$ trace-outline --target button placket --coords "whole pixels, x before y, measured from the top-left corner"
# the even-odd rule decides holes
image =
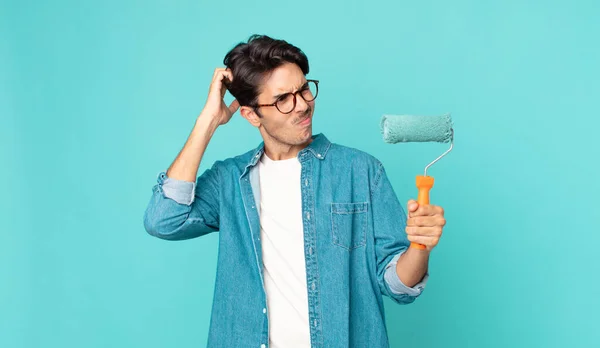
[[[313,218],[315,214],[314,197],[314,190],[311,186],[314,182],[314,178],[311,177],[312,167],[314,162],[310,160],[310,156],[304,153],[302,163],[302,196],[304,220],[304,234],[306,249],[306,266],[308,291],[310,332],[311,340],[316,342],[321,341],[321,330],[317,324],[320,319],[320,304],[319,291],[317,287],[317,283],[319,276],[317,261],[316,236],[316,220]],[[317,158],[321,154],[315,154]]]

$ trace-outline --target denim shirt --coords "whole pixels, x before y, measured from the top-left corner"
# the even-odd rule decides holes
[[[384,311],[383,294],[399,304],[410,304],[422,293],[429,275],[412,288],[404,285],[398,277],[395,268],[398,258],[409,246],[405,231],[406,214],[396,196],[382,164],[375,158],[361,151],[329,142],[323,134],[313,136],[313,142],[297,154],[301,167],[301,189],[306,277],[311,347],[389,347]],[[260,235],[258,162],[264,150],[263,142],[257,148],[242,155],[216,162],[193,183],[168,178],[164,172],[160,173],[144,216],[144,227],[149,234],[165,240],[184,240],[219,231],[219,249],[213,302],[207,347],[248,347],[265,348],[269,346],[269,327],[267,302],[263,279],[263,268]]]

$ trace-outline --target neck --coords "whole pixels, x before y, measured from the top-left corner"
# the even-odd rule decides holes
[[[284,160],[296,157],[300,151],[308,146],[312,141],[312,136],[305,143],[299,144],[287,144],[280,141],[272,137],[267,134],[263,134],[264,146],[264,150],[266,154],[270,159],[275,160]]]

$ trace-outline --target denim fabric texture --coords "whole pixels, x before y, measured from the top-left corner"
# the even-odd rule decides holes
[[[301,189],[309,321],[312,347],[389,347],[385,320],[383,296],[387,296],[399,304],[409,304],[421,295],[429,275],[413,287],[406,287],[397,276],[395,266],[399,257],[409,246],[405,231],[406,215],[394,191],[381,162],[365,152],[330,142],[324,134],[317,134],[309,145],[298,153],[301,168]],[[182,240],[199,237],[212,232],[219,232],[219,247],[213,303],[207,347],[268,347],[269,324],[261,252],[259,208],[260,197],[257,163],[264,151],[263,142],[257,148],[242,155],[216,162],[192,183],[167,178],[165,171],[160,173],[144,215],[144,225],[149,235],[168,240]]]

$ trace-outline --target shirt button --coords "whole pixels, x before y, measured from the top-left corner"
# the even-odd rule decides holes
[[[321,154],[317,154],[317,157],[320,158],[322,157]]]
[[[266,345],[265,344],[261,344],[261,348],[266,348]]]
[[[308,186],[308,181],[309,180],[305,179],[305,186]]]
[[[313,248],[311,247],[309,247],[309,254],[312,255],[313,253]]]
[[[263,308],[263,313],[266,313],[266,308]]]
[[[315,328],[317,325],[317,321],[315,318],[314,323]]]
[[[312,290],[315,290],[316,286],[314,281],[311,286]]]
[[[306,215],[307,219],[310,220],[310,212],[307,212]]]

